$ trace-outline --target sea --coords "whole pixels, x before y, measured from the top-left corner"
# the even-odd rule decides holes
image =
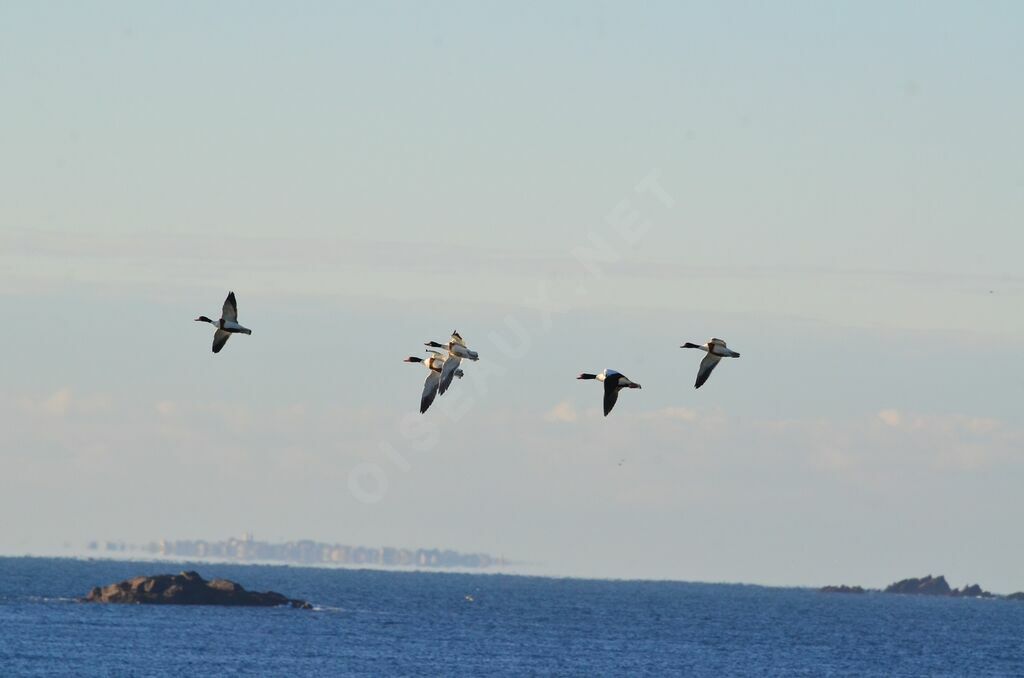
[[[823,594],[811,589],[658,581],[601,580],[485,574],[389,571],[222,564],[113,561],[55,558],[0,558],[0,676],[751,676],[1024,676],[1024,602],[869,594],[861,595]],[[272,590],[313,603],[316,609],[103,605],[78,602],[91,588],[136,576],[175,572],[194,569],[207,578],[229,578],[252,590]]]

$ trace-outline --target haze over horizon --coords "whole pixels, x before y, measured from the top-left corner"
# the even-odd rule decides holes
[[[218,539],[248,531],[270,538],[453,549],[515,556],[561,575],[812,585],[843,583],[877,586],[930,572],[999,592],[1024,590],[1024,546],[1016,538],[1024,460],[1024,271],[1024,166],[1021,5],[944,3],[651,4],[307,3],[301,14],[271,3],[11,3],[0,6],[0,86],[6,103],[0,133],[0,306],[2,313],[0,396],[0,553],[44,552],[89,540]],[[424,370],[400,362],[457,328],[482,358],[423,416],[416,412]],[[228,289],[237,293],[240,321],[254,330],[212,355],[209,328],[191,319],[217,313]],[[724,337],[743,357],[723,363],[699,392],[692,387],[700,357],[679,344]],[[573,376],[615,368],[643,384],[602,418],[599,388]]]

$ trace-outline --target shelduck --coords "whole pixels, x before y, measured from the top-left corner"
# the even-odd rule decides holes
[[[625,388],[633,388],[640,389],[641,385],[632,381],[624,375],[612,369],[606,369],[598,374],[582,373],[576,378],[585,380],[594,379],[602,382],[604,386],[604,395],[603,404],[604,416],[608,415],[614,406],[617,400],[619,391]]]
[[[446,356],[436,351],[427,350],[431,355],[426,358],[411,356],[405,358],[403,362],[420,363],[426,366],[429,371],[425,381],[420,404],[420,414],[424,413],[429,408],[438,392],[443,367],[446,361]],[[454,369],[453,376],[461,378],[463,374],[462,369]]]
[[[452,334],[450,340],[446,346],[435,341],[426,342],[425,345],[431,347],[445,349],[448,353],[442,370],[438,393],[443,395],[451,384],[455,371],[459,368],[462,358],[474,361],[480,360],[478,353],[467,348],[465,342],[456,329]]]
[[[214,321],[205,316],[197,317],[195,321],[208,323],[216,327],[212,347],[213,353],[219,353],[231,335],[236,333],[250,335],[253,331],[240,325],[237,321],[237,305],[235,295],[231,290],[225,300],[222,310],[222,316],[219,321]]]
[[[699,388],[705,383],[716,366],[723,357],[736,358],[740,357],[740,353],[731,350],[727,346],[725,341],[717,338],[712,338],[705,343],[700,345],[688,342],[681,346],[681,348],[691,348],[705,351],[707,354],[700,363],[695,384],[695,388]]]

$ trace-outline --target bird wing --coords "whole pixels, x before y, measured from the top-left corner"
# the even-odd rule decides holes
[[[444,361],[440,375],[439,393],[443,395],[449,387],[461,362],[459,357],[451,355]]]
[[[429,408],[438,392],[438,388],[441,376],[437,371],[430,370],[426,379],[421,397],[420,412],[423,413]]]
[[[703,359],[700,364],[695,384],[695,388],[700,388],[707,380],[713,370],[720,361],[720,357],[709,352]]]
[[[225,300],[222,311],[222,318],[227,321],[237,322],[237,305],[235,296],[233,291],[231,291]]]
[[[604,416],[608,415],[616,403],[619,389],[618,380],[604,380],[604,395],[603,404]]]
[[[212,351],[215,353],[219,353],[224,346],[231,335],[229,332],[219,329],[217,329],[214,336],[212,347]]]
[[[478,353],[469,349],[463,345],[456,344],[451,347],[451,353],[463,359],[467,359],[475,361],[478,360]]]

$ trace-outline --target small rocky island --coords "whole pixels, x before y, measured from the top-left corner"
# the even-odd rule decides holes
[[[258,592],[248,591],[235,582],[223,579],[205,580],[197,572],[187,571],[177,575],[142,576],[103,587],[94,587],[82,601],[87,602],[125,604],[217,605],[224,606],[250,606],[264,607],[287,606],[302,609],[312,609],[312,605],[305,601],[290,599],[276,592]]]
[[[1024,593],[1016,593],[1005,596],[998,596],[982,589],[979,584],[966,585],[961,589],[952,589],[943,575],[935,577],[928,575],[921,578],[911,578],[900,580],[890,585],[880,592],[894,594],[942,596],[950,597],[991,598],[1003,597],[1012,600],[1024,599]],[[850,593],[861,594],[871,592],[877,592],[857,586],[825,586],[819,590],[825,593]]]
[[[819,590],[823,592],[828,593],[859,594],[866,593],[866,590],[860,586],[855,586],[840,585],[836,586],[826,586]]]

